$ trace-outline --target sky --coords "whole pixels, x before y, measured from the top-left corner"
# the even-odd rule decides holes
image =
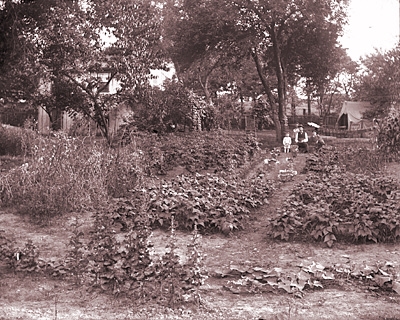
[[[352,59],[357,61],[360,58],[375,52],[375,48],[384,51],[395,47],[399,38],[399,4],[400,0],[350,0],[348,15],[349,24],[345,28],[343,37],[341,39],[342,48],[347,48],[347,52]]]

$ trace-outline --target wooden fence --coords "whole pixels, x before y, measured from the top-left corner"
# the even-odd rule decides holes
[[[360,130],[351,131],[349,130],[343,130],[334,128],[330,128],[322,127],[318,130],[320,135],[337,137],[338,138],[369,138],[373,136],[375,131],[371,128]]]

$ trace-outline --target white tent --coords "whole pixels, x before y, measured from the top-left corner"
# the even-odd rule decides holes
[[[359,102],[345,101],[340,112],[338,117],[337,124],[338,128],[349,130],[360,130],[372,127],[372,121],[363,118],[363,113],[371,108],[370,102],[361,101]]]

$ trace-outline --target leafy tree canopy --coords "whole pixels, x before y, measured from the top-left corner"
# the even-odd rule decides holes
[[[357,100],[370,101],[375,107],[372,112],[368,112],[365,116],[371,118],[378,118],[387,115],[391,105],[400,103],[400,46],[386,52],[382,52],[376,51],[375,53],[368,56],[361,61],[362,67],[357,80],[355,97]]]
[[[48,0],[22,0],[18,1],[6,0],[0,2],[0,98],[6,101],[16,101],[20,99],[29,99],[38,86],[38,78],[37,76],[39,69],[35,63],[36,59],[35,48],[32,41],[38,28],[42,27],[43,20],[43,16],[49,9],[54,1]]]
[[[108,113],[121,102],[131,106],[137,101],[149,85],[150,69],[162,67],[163,62],[160,45],[160,17],[158,8],[150,1],[142,0],[133,2],[128,0],[108,1],[89,1],[82,2],[58,1],[56,5],[50,7],[42,28],[39,28],[34,39],[36,64],[41,68],[40,77],[41,87],[36,93],[35,101],[43,107],[50,114],[54,108],[66,110],[73,114],[80,114],[95,121],[105,137],[109,138],[108,123]],[[114,91],[104,94],[102,93],[114,82]]]
[[[334,72],[331,61],[337,59],[338,53],[337,39],[346,20],[345,10],[348,0],[326,0],[322,1],[306,0],[281,0],[265,1],[235,0],[191,1],[181,1],[181,6],[176,6],[179,17],[174,25],[176,33],[171,37],[174,45],[175,59],[182,69],[191,67],[200,71],[198,65],[199,61],[208,61],[208,66],[220,67],[221,58],[230,70],[234,70],[241,62],[244,57],[251,56],[255,63],[252,71],[256,70],[268,100],[277,131],[278,140],[285,129],[286,121],[285,109],[286,109],[288,85],[300,76],[312,76],[319,80],[324,79]],[[212,75],[212,70],[208,69],[208,75]],[[213,74],[221,79],[220,74]]]

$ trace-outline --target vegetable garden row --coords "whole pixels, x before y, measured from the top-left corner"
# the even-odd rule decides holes
[[[0,254],[7,268],[16,272],[45,274],[97,290],[135,297],[137,301],[154,300],[172,307],[188,301],[199,303],[198,288],[204,283],[207,273],[202,264],[200,234],[222,233],[228,235],[244,229],[251,216],[262,214],[269,200],[280,187],[281,182],[269,180],[258,165],[263,159],[257,139],[249,135],[234,139],[223,131],[190,135],[172,135],[164,137],[138,135],[127,145],[114,148],[107,147],[98,142],[89,143],[59,135],[49,139],[38,136],[24,137],[23,164],[1,174],[1,203],[3,208],[12,207],[29,216],[36,222],[50,223],[59,216],[72,211],[92,211],[93,223],[84,229],[77,221],[70,238],[67,255],[54,261],[42,260],[35,244],[28,240],[24,247],[17,247],[11,236],[3,232],[0,238]],[[265,233],[272,239],[291,241],[322,241],[330,247],[337,241],[350,242],[396,242],[400,234],[398,181],[385,176],[383,159],[378,152],[365,149],[339,148],[328,146],[307,157],[304,181],[295,185],[286,202],[270,217]],[[316,265],[304,267],[311,269],[289,283],[280,276],[276,286],[293,293],[292,287],[318,287],[321,279],[334,277],[333,269],[327,271]],[[169,251],[161,257],[153,257],[148,239],[152,229],[170,229]],[[175,250],[175,229],[193,233],[192,242],[188,246],[188,260],[182,264]],[[383,285],[397,291],[398,283],[387,269]],[[172,177],[167,176],[176,167],[185,168],[183,174]],[[263,279],[272,276],[268,273]]]

